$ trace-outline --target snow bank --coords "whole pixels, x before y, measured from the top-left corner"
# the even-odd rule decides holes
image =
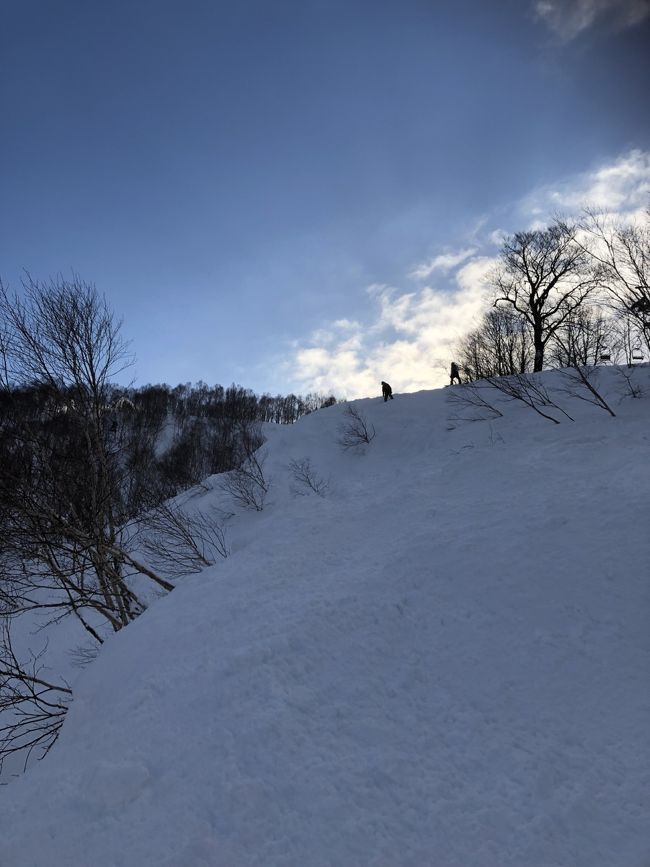
[[[513,404],[492,422],[450,425],[446,390],[355,402],[377,433],[366,450],[342,452],[336,442],[345,407],[332,407],[270,433],[266,469],[273,482],[264,512],[238,514],[229,524],[232,557],[183,584],[110,642],[75,682],[75,699],[59,741],[46,760],[0,792],[0,866],[5,867],[341,867],[646,867],[650,862],[650,763],[648,469],[650,398],[615,403],[616,418],[577,400],[570,403],[575,422],[550,423]],[[329,484],[326,497],[293,495],[289,461],[305,458]],[[215,484],[203,503],[225,505],[224,495]]]

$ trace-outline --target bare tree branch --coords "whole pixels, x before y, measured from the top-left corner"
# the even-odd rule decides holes
[[[175,504],[164,503],[144,516],[142,523],[144,530],[143,548],[148,558],[159,574],[175,577],[195,573],[215,563],[218,558],[225,558],[229,556],[229,549],[226,542],[224,525],[214,510],[209,516],[200,511],[191,515]]]
[[[541,382],[537,381],[531,375],[522,374],[514,376],[499,378],[487,378],[490,385],[503,394],[510,400],[520,401],[542,417],[556,424],[560,423],[559,419],[542,410],[542,407],[550,410],[555,409],[571,421],[575,421],[568,413],[552,400],[546,389]]]
[[[309,458],[307,457],[299,460],[291,460],[289,464],[289,469],[296,484],[291,487],[292,493],[296,496],[306,495],[310,491],[320,497],[324,497],[328,491],[330,482],[319,476],[313,467]]]
[[[354,405],[354,404],[350,404],[346,407],[344,421],[339,427],[339,433],[338,442],[342,449],[347,450],[366,446],[373,440],[376,434],[374,426],[369,424],[362,412]]]
[[[33,751],[39,751],[39,759],[47,754],[57,738],[73,693],[66,683],[53,683],[42,676],[43,665],[41,661],[46,648],[32,655],[29,665],[22,665],[14,651],[8,621],[4,620],[0,628],[0,711],[3,721],[0,727],[0,770],[9,756],[19,753],[24,754],[25,767]]]

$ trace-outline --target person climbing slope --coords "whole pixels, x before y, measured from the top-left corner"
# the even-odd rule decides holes
[[[455,380],[457,380],[458,384],[462,384],[460,376],[459,368],[456,362],[452,361],[451,363],[450,378],[450,385],[454,384]]]

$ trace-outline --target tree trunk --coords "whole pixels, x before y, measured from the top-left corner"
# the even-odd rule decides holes
[[[543,368],[544,354],[544,343],[541,324],[535,325],[533,333],[534,347],[534,372],[541,372]]]

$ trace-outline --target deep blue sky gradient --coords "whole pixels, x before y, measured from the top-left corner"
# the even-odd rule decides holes
[[[177,0],[61,0],[2,4],[0,28],[0,276],[15,287],[23,267],[39,278],[73,269],[105,291],[137,353],[137,382],[203,380],[228,384],[232,379],[259,390],[286,391],[286,383],[270,361],[328,319],[363,316],[367,284],[400,282],[413,264],[449,246],[459,248],[482,215],[507,208],[535,187],[584,170],[627,149],[649,147],[647,23],[620,32],[599,26],[567,44],[558,43],[524,0],[428,0],[296,2]]]

